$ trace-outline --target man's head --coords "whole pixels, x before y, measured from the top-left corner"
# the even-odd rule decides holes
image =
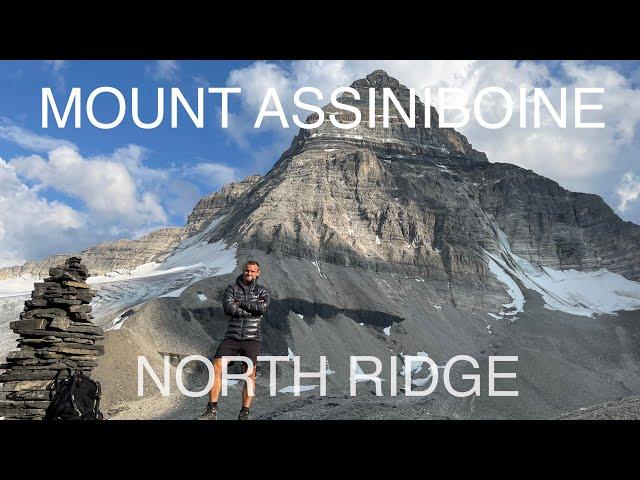
[[[244,267],[243,276],[243,280],[245,284],[250,284],[253,280],[258,278],[260,274],[260,267],[258,262],[254,260],[250,260],[245,263]]]

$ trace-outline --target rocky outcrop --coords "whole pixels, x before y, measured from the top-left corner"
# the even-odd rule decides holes
[[[188,218],[182,234],[185,238],[199,233],[215,218],[228,212],[240,196],[257,183],[261,177],[260,175],[253,175],[247,177],[241,181],[228,184],[224,186],[218,191],[202,198],[195,206]]]
[[[19,350],[8,353],[5,364],[0,364],[0,369],[6,369],[0,376],[0,415],[7,418],[42,419],[55,392],[47,388],[59,371],[69,369],[81,370],[87,377],[97,365],[97,357],[104,353],[102,328],[92,324],[91,308],[90,303],[95,294],[86,282],[88,270],[79,257],[70,257],[64,264],[50,269],[50,277],[43,282],[35,284],[31,299],[25,302],[25,308],[19,319],[10,324],[11,329],[20,336],[18,340]]]

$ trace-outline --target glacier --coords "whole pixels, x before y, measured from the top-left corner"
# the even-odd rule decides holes
[[[506,234],[496,225],[496,230],[500,247],[499,253],[485,252],[489,269],[498,279],[507,286],[507,292],[513,300],[511,304],[504,305],[505,308],[515,307],[515,311],[501,312],[499,317],[524,311],[524,296],[514,279],[518,280],[525,287],[541,294],[545,302],[545,308],[565,312],[573,315],[590,317],[601,314],[614,314],[618,311],[634,310],[640,307],[640,284],[603,268],[593,271],[579,271],[574,269],[560,270],[545,266],[537,266],[512,252]]]

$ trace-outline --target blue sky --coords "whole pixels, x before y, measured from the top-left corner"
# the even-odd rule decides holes
[[[419,61],[310,61],[288,62],[240,61],[0,61],[0,266],[15,264],[54,253],[78,250],[101,241],[122,238],[137,238],[152,229],[170,225],[182,225],[197,200],[228,182],[267,171],[290,142],[297,129],[283,130],[276,121],[267,122],[259,131],[251,128],[267,86],[277,87],[286,111],[292,112],[292,91],[302,86],[316,86],[328,95],[331,89],[346,85],[380,67],[419,92],[424,87],[456,86],[471,94],[482,86],[497,85],[509,90],[525,84],[547,88],[606,85],[605,110],[607,128],[599,132],[548,127],[538,130],[511,128],[488,130],[471,123],[461,129],[475,148],[486,152],[490,160],[514,163],[549,177],[569,189],[600,194],[623,219],[640,223],[638,195],[640,188],[639,144],[637,130],[640,119],[640,62]],[[133,126],[129,110],[121,126],[105,131],[89,125],[83,114],[83,128],[41,128],[41,88],[50,86],[62,105],[72,87],[81,87],[85,98],[92,89],[105,85],[118,88],[128,98],[132,86],[141,90],[143,121],[155,114],[156,88],[180,87],[188,100],[195,100],[197,87],[241,86],[243,93],[230,100],[230,129],[219,128],[219,103],[214,96],[207,97],[205,129],[197,129],[182,114],[179,129],[170,128],[167,102],[166,121],[157,129],[145,130]],[[114,103],[103,97],[96,102],[96,116],[107,121],[114,117]]]

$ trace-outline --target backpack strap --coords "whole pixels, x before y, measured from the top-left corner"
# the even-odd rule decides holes
[[[73,373],[70,367],[65,369],[62,369],[57,372],[55,376],[47,386],[46,389],[50,391],[50,397],[53,396],[54,390],[57,391],[60,385],[64,380],[60,379],[62,372],[66,372],[68,378],[72,377]]]
[[[71,403],[77,416],[82,417],[82,413],[78,408],[75,399],[75,392],[77,384],[77,378],[72,378],[70,389],[70,395]],[[81,375],[81,372],[77,369],[75,373],[74,372],[74,377]]]
[[[98,417],[101,397],[102,392],[101,391],[101,386],[100,382],[96,381],[97,390],[96,391],[95,411],[96,418]]]

